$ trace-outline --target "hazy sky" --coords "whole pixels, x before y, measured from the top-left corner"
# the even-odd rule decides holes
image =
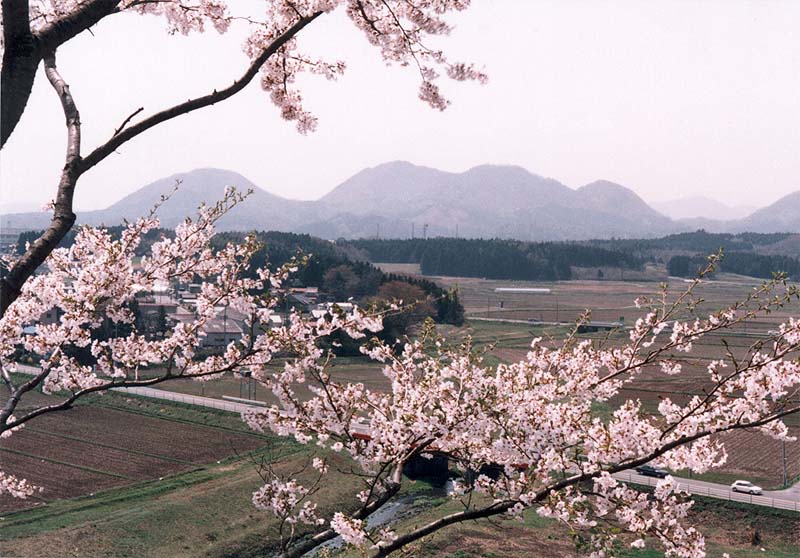
[[[318,132],[303,137],[281,118],[257,83],[226,103],[185,116],[143,134],[80,179],[75,203],[78,210],[104,207],[152,180],[205,165],[236,170],[267,190],[291,198],[315,199],[363,168],[398,159],[457,172],[482,163],[516,164],[574,187],[602,178],[625,184],[650,201],[703,194],[732,204],[765,205],[800,186],[800,1],[602,1],[474,0],[474,7],[452,19],[457,29],[443,44],[452,57],[484,64],[490,84],[441,82],[453,105],[441,114],[416,99],[419,78],[410,69],[386,68],[376,53],[342,14],[320,18],[302,33],[301,43],[314,53],[348,61],[347,73],[335,83],[314,75],[302,78],[307,105],[320,119]],[[123,15],[110,18],[59,51],[59,65],[82,114],[84,154],[105,140],[132,110],[144,105],[146,114],[230,83],[248,64],[241,50],[242,28],[224,35],[167,36],[160,18]],[[58,99],[40,74],[23,120],[0,156],[1,198],[5,210],[32,203],[35,208],[53,197],[65,147],[65,129]],[[232,0],[238,9],[260,6],[258,0]]]

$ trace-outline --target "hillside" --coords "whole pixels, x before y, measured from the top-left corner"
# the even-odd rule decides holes
[[[316,201],[297,201],[270,194],[240,174],[226,170],[206,168],[170,176],[147,185],[105,209],[79,213],[78,223],[114,225],[144,215],[179,183],[179,187],[158,211],[164,227],[172,227],[191,214],[202,201],[212,202],[220,198],[225,186],[234,185],[242,190],[253,189],[252,195],[219,222],[221,230],[270,230],[305,233],[327,239],[380,237],[384,238],[433,237],[439,236],[533,240],[585,240],[595,238],[651,238],[705,227],[710,230],[768,232],[800,230],[800,193],[794,194],[739,221],[713,221],[699,218],[675,222],[649,206],[632,189],[602,179],[574,190],[551,178],[542,177],[517,166],[481,165],[460,173],[453,173],[397,161],[362,170]],[[0,215],[1,227],[41,229],[48,224],[49,214],[39,212]]]
[[[753,213],[748,217],[729,223],[729,229],[733,232],[754,231],[767,233],[776,232],[800,232],[800,190],[783,197],[774,203]]]
[[[350,227],[344,237],[375,236],[379,222],[382,237],[409,237],[413,226],[417,236],[422,236],[424,224],[428,225],[428,236],[492,237],[548,240],[619,236],[652,236],[677,230],[673,223],[653,210],[630,189],[602,181],[574,190],[553,179],[540,176],[516,166],[481,165],[462,173],[450,173],[402,162],[393,162],[362,171],[319,200],[323,205],[319,212],[336,216],[349,212],[363,222],[362,227]],[[331,237],[330,232],[320,223],[306,226],[303,231]]]
[[[78,213],[78,223],[82,224],[111,226],[146,215],[160,201],[162,196],[169,195],[169,199],[160,206],[157,213],[163,227],[173,228],[187,217],[193,216],[201,202],[212,203],[222,198],[225,186],[232,185],[242,192],[252,189],[252,193],[244,203],[234,208],[220,220],[219,227],[224,230],[248,230],[252,229],[290,231],[300,222],[311,219],[314,212],[314,203],[286,199],[266,192],[238,173],[220,169],[204,168],[170,176],[146,185],[105,209]],[[43,229],[49,222],[49,213],[40,212],[5,215],[0,218],[0,226],[27,227],[33,229]]]

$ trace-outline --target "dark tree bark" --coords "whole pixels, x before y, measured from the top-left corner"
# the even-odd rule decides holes
[[[32,32],[30,26],[28,0],[2,0],[3,14],[3,27],[5,50],[2,62],[0,108],[0,148],[5,145],[22,116],[31,93],[38,67],[44,57],[55,52],[60,45],[93,26],[103,18],[117,11],[120,0],[90,0],[81,5],[71,13],[44,26],[37,32]]]
[[[2,0],[4,49],[0,79],[0,146],[4,145],[16,126],[23,113],[32,89],[37,68],[41,59],[38,39],[31,32],[28,13],[29,5],[27,0]]]

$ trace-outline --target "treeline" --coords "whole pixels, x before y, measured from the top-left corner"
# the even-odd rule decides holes
[[[349,261],[344,252],[332,243],[306,234],[298,234],[271,231],[256,233],[257,240],[264,245],[253,257],[251,268],[252,273],[256,268],[269,266],[274,269],[288,262],[294,257],[301,254],[312,255],[307,265],[301,268],[292,278],[292,282],[301,286],[322,287],[325,272],[331,268]],[[363,263],[350,266],[365,283],[364,292],[374,291],[368,283],[375,283],[376,290],[380,277],[373,272],[374,266]],[[221,248],[230,243],[242,242],[246,234],[242,232],[220,232],[212,240],[212,245],[216,248]]]
[[[446,290],[440,287],[434,282],[423,278],[406,276],[391,273],[383,275],[382,284],[386,284],[396,281],[404,282],[417,287],[431,297],[434,303],[436,313],[435,318],[436,322],[458,325],[462,325],[464,321],[464,310],[459,298],[458,291],[454,289]]]
[[[717,253],[720,249],[726,252],[748,252],[753,251],[762,246],[767,246],[784,240],[793,234],[789,233],[709,233],[702,229],[697,231],[668,235],[660,238],[648,239],[602,239],[586,241],[586,244],[644,257],[663,251],[684,251],[707,254]]]
[[[356,248],[372,261],[399,263],[418,263],[423,274],[480,277],[496,279],[543,280],[566,280],[572,277],[571,267],[621,267],[629,269],[639,269],[644,262],[641,258],[621,252],[584,244],[547,242],[537,243],[497,239],[481,239],[433,238],[408,240],[374,239],[342,241],[341,244]]]
[[[676,234],[654,239],[615,239],[574,242],[547,242],[537,243],[507,240],[441,238],[404,240],[382,239],[367,239],[337,242],[337,246],[358,252],[362,258],[377,262],[419,264],[424,275],[443,275],[523,280],[567,280],[572,278],[572,267],[641,269],[646,261],[666,262],[669,275],[691,278],[707,266],[707,256],[723,250],[724,256],[716,270],[761,278],[770,278],[775,272],[785,272],[790,279],[800,279],[800,260],[792,256],[759,254],[760,249],[780,242],[793,235],[786,233],[763,234],[759,233],[712,233],[700,231]]]
[[[800,281],[800,260],[789,256],[771,255],[763,255],[751,252],[723,252],[723,257],[716,267],[716,271],[719,271],[767,279],[771,278],[774,273],[784,273],[791,279]],[[667,263],[667,270],[669,275],[681,277],[696,277],[698,273],[707,267],[708,263],[707,257],[703,255],[697,255],[691,256],[679,255],[671,258]]]

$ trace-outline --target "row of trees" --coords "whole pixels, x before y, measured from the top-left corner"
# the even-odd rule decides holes
[[[557,243],[553,242],[535,243],[496,239],[489,240],[479,239],[435,238],[431,239],[393,240],[357,240],[346,243],[362,251],[373,261],[401,263],[419,263],[424,274],[529,280],[561,280],[570,279],[572,275],[571,267],[622,267],[636,270],[644,263],[640,259],[625,253],[577,243]]]
[[[137,255],[141,256],[147,254],[153,243],[164,236],[174,236],[174,231],[164,228],[158,228],[150,231],[143,237],[141,243],[137,248]],[[18,256],[22,256],[31,244],[35,242],[45,231],[25,231],[20,234],[17,240],[16,253]],[[65,235],[58,245],[59,248],[68,248],[74,244],[77,233],[77,229],[70,229]],[[113,239],[119,239],[126,228],[122,225],[108,226],[106,229]]]
[[[789,256],[771,255],[765,255],[749,252],[726,252],[718,266],[718,270],[726,272],[767,279],[778,273],[782,273],[794,280],[800,280],[800,260]],[[681,277],[694,277],[707,266],[707,257],[703,255],[688,256],[680,255],[671,258],[667,263],[667,270],[669,275]]]
[[[727,252],[732,251],[753,251],[759,247],[771,245],[791,237],[792,233],[712,233],[701,229],[696,231],[674,234],[658,238],[640,239],[601,239],[588,241],[585,243],[611,250],[637,255],[642,257],[669,252],[684,251],[707,254],[715,253],[721,249]]]
[[[530,280],[563,280],[572,278],[572,267],[614,267],[639,270],[646,261],[667,261],[667,270],[670,275],[692,278],[707,265],[706,255],[723,251],[727,254],[718,267],[723,271],[762,278],[771,278],[773,273],[784,272],[791,278],[800,278],[800,261],[793,256],[759,254],[758,249],[783,241],[791,235],[787,233],[762,234],[758,233],[711,233],[700,231],[670,235],[656,239],[616,239],[579,242],[552,242],[534,243],[495,239],[491,240],[444,238],[400,240],[386,239],[366,239],[350,241],[339,241],[339,245],[354,248],[372,261],[399,263],[419,263],[424,274]]]

